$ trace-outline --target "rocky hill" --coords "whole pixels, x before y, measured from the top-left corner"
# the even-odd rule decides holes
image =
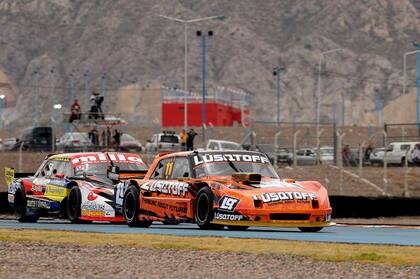
[[[176,1],[118,0],[83,1],[73,0],[2,0],[0,4],[0,66],[8,83],[10,99],[17,98],[16,107],[10,107],[4,117],[6,122],[27,123],[35,118],[34,106],[39,104],[43,122],[50,120],[53,103],[60,102],[67,107],[72,97],[84,100],[84,75],[88,70],[89,88],[107,88],[107,106],[112,110],[122,89],[139,88],[143,97],[140,105],[129,98],[120,98],[129,106],[142,110],[156,103],[159,84],[183,88],[184,30],[182,24],[169,21],[156,15],[162,14],[182,18],[193,18],[214,15],[225,15],[225,21],[215,20],[189,26],[189,49],[188,53],[189,87],[196,91],[201,89],[201,56],[196,30],[214,30],[214,36],[208,39],[207,72],[208,87],[220,85],[240,88],[253,95],[254,120],[272,120],[276,119],[275,85],[272,74],[273,65],[285,66],[281,84],[281,120],[311,121],[315,119],[315,95],[317,87],[317,67],[321,52],[337,48],[343,49],[325,56],[322,72],[322,120],[332,119],[333,104],[337,104],[335,111],[341,115],[341,94],[345,96],[346,124],[364,124],[364,113],[374,110],[374,88],[378,88],[387,104],[401,95],[402,63],[403,53],[414,49],[410,42],[420,38],[419,5],[413,0],[341,0],[329,1],[300,0],[230,1],[180,0]],[[409,56],[409,90],[414,86],[414,56]],[[414,110],[412,102],[403,109]],[[35,91],[38,75],[39,93]],[[39,102],[34,101],[37,93],[40,97]]]

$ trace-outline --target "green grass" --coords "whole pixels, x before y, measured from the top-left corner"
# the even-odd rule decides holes
[[[266,257],[271,257],[277,255],[296,255],[308,257],[318,261],[330,261],[339,262],[343,261],[395,265],[420,265],[420,247],[412,247],[389,245],[344,244],[297,241],[228,238],[206,237],[184,237],[165,235],[139,234],[118,234],[41,230],[19,229],[0,229],[0,241],[44,243],[51,244],[72,244],[77,245],[100,246],[110,245],[126,247],[161,249],[194,250],[217,252],[229,252],[241,254],[257,254]]]

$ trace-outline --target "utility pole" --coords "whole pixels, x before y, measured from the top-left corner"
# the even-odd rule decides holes
[[[188,86],[188,24],[189,24],[206,21],[215,19],[218,20],[224,20],[225,16],[222,15],[198,18],[186,20],[167,16],[161,15],[157,15],[159,16],[166,19],[184,24],[184,92],[184,110],[186,111],[187,109],[187,102],[188,104],[186,92],[188,92],[189,91]],[[187,130],[188,126],[187,114],[188,113],[184,112],[184,129]]]
[[[35,77],[35,125],[38,126],[39,124],[39,70],[37,69],[35,69],[33,73]]]
[[[200,45],[202,49],[202,140],[203,144],[205,143],[206,139],[206,36],[205,32],[203,32],[199,30],[198,32],[197,30],[197,36],[200,37],[201,41]],[[206,33],[208,37],[212,37],[214,32],[210,30]]]
[[[86,114],[89,110],[89,91],[88,93],[89,87],[89,72],[90,71],[86,70],[83,76],[84,76],[84,99],[83,103],[85,104],[84,106],[86,107],[85,112]]]
[[[413,45],[417,48],[416,57],[416,124],[418,130],[420,127],[420,103],[419,105],[420,99],[420,45],[415,42],[413,42]]]
[[[281,72],[285,70],[285,68],[281,66],[277,66],[273,68],[273,75],[276,79],[276,87],[277,105],[277,134],[280,130],[280,88]],[[279,143],[278,141],[277,146]]]

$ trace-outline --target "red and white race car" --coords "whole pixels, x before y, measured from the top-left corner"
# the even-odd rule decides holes
[[[46,157],[36,173],[15,173],[14,169],[6,168],[5,172],[8,189],[8,197],[9,203],[14,209],[17,220],[21,222],[36,222],[40,216],[55,216],[68,219],[72,222],[95,221],[123,222],[124,218],[115,208],[114,186],[119,181],[131,178],[142,178],[147,171],[147,167],[139,155],[130,153],[106,152],[95,152],[93,153],[71,153],[50,155]],[[120,173],[114,180],[112,175],[116,172]]]

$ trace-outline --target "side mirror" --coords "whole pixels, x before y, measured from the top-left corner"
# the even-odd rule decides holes
[[[119,181],[120,179],[120,174],[119,176],[120,170],[118,166],[109,166],[107,169],[107,178],[114,181]]]

